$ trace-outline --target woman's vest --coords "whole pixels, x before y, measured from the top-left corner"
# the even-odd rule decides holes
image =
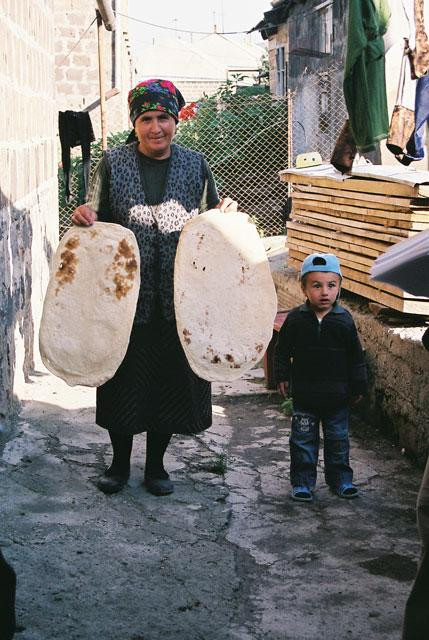
[[[164,318],[169,321],[174,319],[173,285],[175,256],[180,233],[186,221],[198,214],[205,183],[205,172],[203,155],[174,144],[171,147],[171,155],[162,202],[154,206],[146,204],[136,142],[106,151],[105,155],[110,171],[110,199],[113,221],[130,229],[134,232],[139,247],[141,260],[141,284],[135,319],[135,323],[148,323],[158,305]]]

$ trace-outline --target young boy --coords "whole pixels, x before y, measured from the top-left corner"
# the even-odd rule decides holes
[[[308,256],[303,262],[301,272],[301,287],[307,299],[304,304],[290,311],[280,331],[275,356],[275,372],[280,394],[285,398],[291,392],[293,403],[292,429],[290,440],[292,499],[304,502],[311,502],[316,481],[316,471],[319,449],[319,422],[323,423],[325,479],[332,491],[344,498],[356,498],[359,489],[352,482],[353,472],[349,464],[349,441],[348,437],[349,405],[357,403],[365,392],[367,379],[363,353],[354,322],[350,313],[338,304],[342,276],[338,259],[334,254],[315,254]]]

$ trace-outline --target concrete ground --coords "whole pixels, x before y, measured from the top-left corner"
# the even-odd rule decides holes
[[[198,438],[175,436],[165,458],[176,488],[173,495],[157,499],[141,488],[145,436],[135,437],[131,482],[120,495],[106,496],[97,490],[94,481],[111,459],[106,433],[94,425],[94,389],[71,388],[46,373],[33,376],[22,413],[0,449],[1,548],[18,573],[17,608],[19,623],[25,627],[18,640],[289,640],[399,640],[404,605],[415,571],[419,548],[415,523],[414,503],[421,475],[393,445],[367,426],[354,423],[351,456],[362,497],[353,501],[342,500],[328,492],[321,473],[314,504],[301,505],[290,501],[288,439],[291,420],[279,411],[278,397],[265,392],[257,369],[247,381],[214,387],[214,426]]]

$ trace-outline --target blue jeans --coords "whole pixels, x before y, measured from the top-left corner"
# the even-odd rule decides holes
[[[304,486],[312,490],[316,485],[317,467],[320,440],[319,425],[321,421],[324,437],[324,453],[325,479],[328,485],[334,490],[338,489],[343,483],[351,483],[353,478],[353,472],[349,464],[349,412],[348,407],[327,411],[314,412],[300,407],[295,406],[292,419],[292,427],[290,439],[290,454],[291,458],[290,475],[292,486]]]
[[[421,76],[417,81],[415,100],[415,129],[407,144],[406,153],[401,162],[407,166],[413,161],[423,159],[425,154],[424,146],[425,126],[429,121],[429,75]]]

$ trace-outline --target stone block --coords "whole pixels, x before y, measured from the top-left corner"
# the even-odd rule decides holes
[[[70,68],[66,70],[66,76],[67,80],[72,81],[78,82],[83,80],[83,73],[84,73],[82,69],[72,68]]]
[[[65,57],[64,53],[63,52],[60,56],[59,54],[55,56],[55,64],[57,68],[60,66],[64,68],[65,68],[69,67],[71,62],[70,57]]]
[[[73,94],[73,84],[68,82],[63,82],[57,85],[57,93],[60,95],[65,95],[67,96]]]
[[[87,26],[87,17],[81,13],[68,13],[67,18],[68,23],[71,25],[86,28]]]
[[[80,54],[76,54],[72,56],[72,62],[73,66],[79,67],[83,67],[87,68],[90,67],[91,63],[91,59],[88,55]]]

